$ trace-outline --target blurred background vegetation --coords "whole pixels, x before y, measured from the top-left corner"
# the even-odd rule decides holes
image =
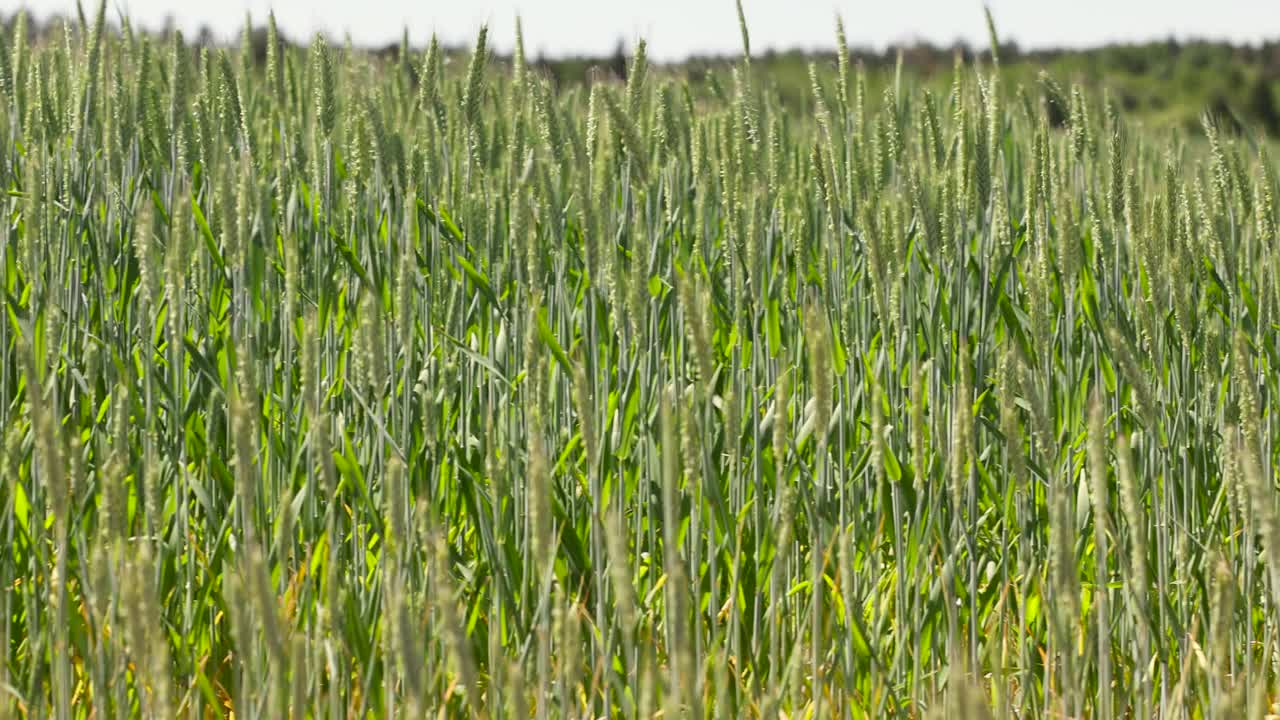
[[[1024,50],[1014,41],[1001,44],[999,51],[1008,87],[1020,87],[1047,96],[1054,116],[1057,91],[1075,84],[1105,96],[1128,116],[1154,130],[1176,130],[1191,136],[1202,134],[1202,117],[1208,112],[1224,127],[1251,135],[1280,139],[1280,37],[1253,47],[1213,41],[1181,41],[1171,38],[1165,41],[1104,46],[1086,49]],[[957,61],[989,63],[989,48],[975,49],[960,43],[945,47],[923,43],[891,46],[882,51],[852,49],[853,60],[867,69],[869,89],[876,93],[893,81],[901,63],[902,76],[946,89]],[[835,51],[794,50],[761,52],[754,60],[783,102],[803,113],[812,103],[807,65],[815,62],[821,71],[836,64]],[[562,89],[594,82],[624,80],[631,47],[621,39],[609,57],[536,57],[532,64]],[[727,85],[728,74],[737,56],[695,57],[654,69],[674,79],[690,81],[699,92],[716,92]],[[59,41],[64,20],[76,23],[85,19],[53,16],[40,21],[29,17],[30,39]],[[246,29],[259,62],[266,62],[266,18],[246,19]],[[206,28],[187,40],[197,45],[213,45],[221,40]],[[393,62],[402,44],[366,49]],[[0,18],[6,33],[11,33],[16,13]],[[466,47],[448,49],[456,61],[470,51]],[[492,60],[500,65],[509,59],[497,54]],[[310,38],[291,38],[293,43],[305,44]],[[456,68],[465,67],[465,62],[450,63]]]
[[[1280,135],[1280,39],[1253,47],[1206,41],[1182,42],[1174,40],[1076,50],[1022,51],[1015,43],[1000,46],[1001,61],[1009,86],[1036,89],[1052,96],[1057,88],[1068,88],[1073,82],[1095,91],[1105,88],[1110,99],[1130,117],[1158,130],[1176,129],[1191,134],[1200,134],[1202,114],[1209,112],[1221,123],[1276,138]],[[958,58],[966,62],[990,62],[989,50],[976,51],[962,45],[943,47],[922,44],[906,47],[891,47],[882,52],[853,51],[857,61],[868,69],[871,86],[891,84],[901,56],[902,73],[945,88],[949,84]],[[763,53],[755,62],[776,85],[776,91],[787,104],[803,110],[811,100],[807,65],[814,61],[821,68],[835,65],[835,54],[797,51]],[[560,83],[589,82],[602,68],[613,74],[624,74],[628,49],[620,44],[614,57],[560,59],[538,63]],[[727,73],[734,58],[694,58],[666,69],[694,81],[704,81],[709,74]]]

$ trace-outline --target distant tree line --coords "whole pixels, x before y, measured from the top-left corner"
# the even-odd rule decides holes
[[[1169,39],[1143,43],[1110,45],[1087,49],[1024,49],[1014,41],[1001,43],[999,50],[1002,65],[1015,81],[1033,87],[1042,71],[1062,80],[1105,88],[1126,112],[1163,124],[1197,133],[1201,115],[1208,112],[1235,129],[1255,129],[1280,138],[1280,38],[1255,45]],[[949,74],[956,63],[990,63],[990,48],[975,48],[959,40],[947,46],[921,42],[891,45],[883,50],[851,49],[852,61],[875,73],[892,72],[900,61],[905,71],[927,78]],[[605,56],[529,57],[529,64],[560,88],[602,80],[625,80],[630,49],[620,39],[613,52]],[[808,101],[807,63],[836,63],[834,50],[769,50],[759,54],[755,61],[768,70],[783,101],[802,105]],[[696,55],[682,61],[663,65],[664,70],[694,81],[728,70],[736,56],[727,55]],[[28,18],[27,29],[32,43],[59,31],[64,22],[87,23],[82,8],[76,17]],[[248,17],[239,38],[248,37],[256,63],[265,63],[267,32],[264,24],[253,24]],[[375,56],[394,60],[401,52],[422,50],[409,46],[407,32],[400,42],[365,49]],[[226,42],[205,25],[186,41],[198,47]],[[15,13],[1,19],[7,41],[11,41]],[[175,22],[169,17],[158,32],[165,37],[174,31]],[[447,48],[448,53],[466,54],[467,47]],[[507,63],[511,58],[494,54],[494,62]],[[305,44],[309,38],[292,38],[295,43]]]

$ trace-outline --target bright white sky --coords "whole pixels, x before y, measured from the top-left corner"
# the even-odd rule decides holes
[[[280,28],[296,41],[322,30],[339,39],[349,33],[356,45],[379,45],[397,41],[405,25],[415,46],[424,42],[434,30],[448,44],[470,43],[481,23],[489,23],[491,43],[504,52],[513,45],[515,15],[521,15],[529,55],[604,54],[613,50],[618,41],[645,37],[652,57],[671,61],[695,53],[737,52],[740,43],[733,0],[108,0],[109,14],[125,11],[136,25],[158,27],[170,16],[190,36],[203,24],[223,37],[232,37],[242,25],[246,10],[259,22],[274,8]],[[989,0],[1003,39],[1016,40],[1022,47],[1085,46],[1117,41],[1138,41],[1170,37],[1222,39],[1251,43],[1280,38],[1280,0]],[[980,0],[743,0],[754,50],[831,47],[834,43],[834,15],[842,14],[851,46],[882,48],[892,42],[922,39],[945,45],[959,38],[980,46],[987,44]],[[0,0],[0,13],[7,15],[24,5],[38,15],[75,14],[76,0]],[[98,0],[84,0],[86,12],[92,13]]]

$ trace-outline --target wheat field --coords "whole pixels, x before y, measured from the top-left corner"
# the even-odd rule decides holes
[[[813,63],[806,112],[783,108],[770,75],[752,64],[748,20],[739,8],[743,56],[702,84],[648,63],[639,43],[622,81],[555,87],[517,51],[495,58],[482,28],[470,54],[409,47],[385,57],[315,39],[306,48],[284,44],[271,19],[264,62],[247,42],[212,48],[108,24],[105,4],[34,43],[22,17],[0,41],[0,285],[0,588],[0,718],[925,718],[1263,718],[1280,684],[1280,512],[1277,503],[1280,265],[1277,168],[1262,137],[1206,120],[1195,136],[1142,129],[1098,89],[1045,76],[1029,87],[1002,81],[996,42],[941,83],[853,68],[837,23],[838,63]]]

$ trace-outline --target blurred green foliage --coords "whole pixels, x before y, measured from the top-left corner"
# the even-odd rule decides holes
[[[1086,88],[1107,88],[1111,100],[1131,118],[1160,130],[1174,129],[1191,134],[1201,133],[1201,117],[1206,111],[1236,129],[1280,136],[1280,40],[1253,47],[1199,41],[1183,43],[1171,40],[1135,45],[1117,45],[1091,49],[1026,52],[1011,44],[1000,47],[1001,60],[1011,86],[1040,87],[1039,76],[1045,72],[1065,88],[1076,82]],[[919,45],[885,50],[880,53],[854,51],[855,60],[868,68],[871,87],[892,84],[900,55],[903,77],[945,88],[950,84],[957,59],[967,62],[990,62],[990,54],[959,46],[948,48]],[[789,51],[764,53],[756,61],[785,104],[804,110],[811,101],[807,67],[810,62],[834,67],[836,54]],[[620,46],[614,58],[576,58],[540,61],[538,65],[561,84],[589,82],[596,77],[624,74],[626,50]],[[726,75],[734,58],[694,58],[666,69],[693,82],[706,81],[708,75]]]
[[[1002,43],[999,52],[1009,86],[1042,90],[1041,75],[1046,74],[1064,88],[1076,84],[1088,89],[1106,88],[1109,99],[1132,120],[1156,130],[1174,130],[1191,135],[1202,134],[1201,120],[1206,111],[1230,129],[1280,138],[1280,38],[1251,47],[1206,41],[1169,40],[1068,50],[1024,50],[1014,42]],[[977,50],[958,43],[949,47],[923,44],[889,47],[883,51],[852,49],[853,61],[867,68],[869,89],[877,93],[894,80],[900,62],[903,80],[934,86],[935,91],[949,88],[956,63],[990,63],[989,48]],[[804,112],[812,104],[807,65],[814,62],[821,70],[836,63],[835,51],[794,50],[764,52],[754,60],[784,105]],[[532,58],[531,65],[560,88],[599,81],[624,80],[631,49],[620,40],[613,53],[604,57]],[[677,63],[670,63],[657,70],[689,83],[695,92],[716,92],[715,86],[726,87],[736,55],[696,57]],[[63,18],[55,17],[28,24],[34,41],[45,35],[57,42]],[[256,60],[265,63],[266,31],[263,18],[249,18]],[[209,29],[200,29],[195,38],[195,45],[213,45],[217,39]],[[401,43],[392,43],[371,51],[390,60],[395,57]],[[11,33],[14,14],[3,17],[4,32]],[[448,55],[464,56],[468,48],[447,48]],[[831,38],[815,36],[815,43],[827,43]],[[510,61],[498,54],[496,62]]]

